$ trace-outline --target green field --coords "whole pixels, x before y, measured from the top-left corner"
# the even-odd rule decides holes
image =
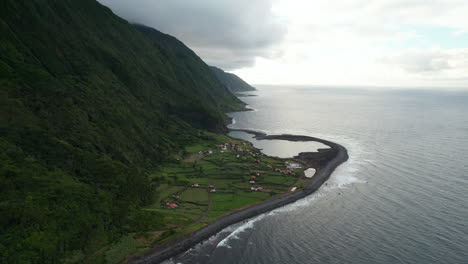
[[[295,170],[296,175],[285,174],[274,170],[276,168],[285,170],[285,161],[265,156],[247,142],[223,136],[217,135],[213,141],[193,146],[187,147],[185,151],[178,156],[178,162],[166,165],[152,174],[153,179],[164,182],[159,188],[156,202],[148,209],[155,209],[164,214],[177,214],[181,217],[196,216],[196,223],[208,223],[214,220],[213,217],[219,217],[239,208],[269,199],[277,195],[285,192],[298,181],[299,177],[303,175],[303,169]],[[175,209],[169,208],[165,203],[173,203],[179,206]],[[184,232],[186,226],[180,225],[175,229],[179,232]],[[252,191],[251,187],[263,187],[262,191]],[[218,146],[229,143],[228,149],[222,149]],[[256,180],[255,184],[249,183],[250,180]],[[238,151],[238,147],[242,147],[242,152]],[[237,144],[234,148],[230,144]],[[199,186],[194,187],[195,183]]]
[[[133,236],[133,242],[127,237],[125,241],[115,245],[107,250],[107,259],[111,259],[118,252],[134,249],[134,255],[143,252],[151,246],[194,231],[237,209],[270,199],[289,191],[292,186],[301,187],[309,181],[304,176],[304,169],[293,170],[294,175],[276,171],[275,169],[286,170],[285,160],[266,156],[256,149],[248,142],[216,134],[209,134],[208,139],[197,145],[190,146],[176,155],[173,162],[162,166],[150,173],[150,177],[157,188],[153,204],[143,209],[148,212],[156,213],[160,216],[163,223],[167,223],[163,229],[155,230],[149,230]],[[220,148],[226,143],[230,144],[227,149]],[[262,187],[263,189],[255,191],[250,188]],[[168,204],[176,204],[177,208],[171,208]],[[123,245],[132,245],[123,250]],[[255,179],[255,184],[248,182]],[[291,162],[299,163],[293,160],[287,160]],[[235,143],[235,147],[230,146]],[[241,147],[242,151],[237,150]]]

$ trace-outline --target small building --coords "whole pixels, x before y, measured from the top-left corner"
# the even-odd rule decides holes
[[[178,208],[178,205],[174,203],[171,203],[167,202],[166,205],[167,206],[172,209]]]
[[[200,185],[198,184],[192,184],[192,187],[200,187]]]
[[[290,164],[286,164],[286,167],[289,169],[298,169],[302,168],[300,164],[294,163],[288,163]]]
[[[227,150],[227,146],[224,144],[220,145],[217,146],[217,147],[222,150]]]
[[[249,183],[251,184],[255,184],[257,182],[254,180],[250,180]]]
[[[253,191],[257,191],[255,192],[260,191],[261,191],[265,188],[261,187],[251,187],[250,190]]]

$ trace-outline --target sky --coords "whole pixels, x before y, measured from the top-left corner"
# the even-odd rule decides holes
[[[131,22],[144,24],[177,37],[198,54],[205,62],[236,74],[252,84],[301,85],[316,85],[410,87],[430,87],[468,89],[468,0],[253,0],[98,0],[103,4],[111,8],[113,12]]]

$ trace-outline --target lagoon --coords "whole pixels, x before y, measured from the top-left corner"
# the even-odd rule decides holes
[[[259,140],[252,134],[246,132],[240,131],[231,131],[228,135],[235,138],[246,140],[250,142],[257,148],[261,150],[265,155],[272,156],[282,158],[291,158],[295,156],[301,152],[315,152],[319,149],[325,149],[329,147],[319,142],[315,142],[311,141],[307,142],[297,142],[285,140]]]

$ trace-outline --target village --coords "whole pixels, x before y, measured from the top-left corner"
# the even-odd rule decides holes
[[[302,165],[296,162],[285,161],[283,164],[279,163],[275,163],[271,164],[263,162],[262,158],[267,157],[256,149],[252,147],[249,143],[244,142],[240,143],[229,142],[215,146],[216,148],[210,148],[196,153],[198,160],[209,159],[210,156],[216,155],[218,161],[225,161],[227,157],[233,157],[247,163],[247,164],[253,162],[248,170],[248,177],[247,181],[249,185],[246,189],[252,192],[271,192],[271,189],[266,189],[262,186],[262,182],[267,183],[264,177],[261,178],[262,174],[270,174],[271,172],[285,176],[295,177],[297,173],[301,173]],[[218,191],[216,185],[209,183],[210,184],[192,183],[189,187],[198,189],[205,190],[209,193],[217,193]],[[165,202],[164,205],[169,209],[179,209],[180,205],[175,201],[180,200],[180,195],[170,195],[172,202]],[[295,191],[298,187],[292,186],[289,191]],[[222,192],[226,192],[226,190],[222,190]]]
[[[303,165],[295,160],[289,160],[266,156],[248,142],[224,136],[217,135],[215,142],[211,141],[201,144],[189,147],[177,157],[178,162],[162,168],[159,172],[154,174],[154,179],[160,182],[158,193],[157,202],[147,209],[160,212],[169,217],[184,219],[188,222],[208,223],[221,216],[234,210],[303,188],[308,179],[305,175]]]
[[[143,209],[158,215],[160,221],[167,223],[164,228],[152,231],[149,239],[138,235],[139,239],[160,243],[192,232],[212,223],[222,217],[240,209],[301,190],[311,181],[311,177],[306,172],[308,171],[300,161],[292,159],[284,159],[265,155],[258,149],[254,148],[250,142],[218,134],[204,132],[200,136],[201,141],[187,147],[171,157],[172,162],[166,163],[152,171],[149,175],[156,190],[153,203]]]

